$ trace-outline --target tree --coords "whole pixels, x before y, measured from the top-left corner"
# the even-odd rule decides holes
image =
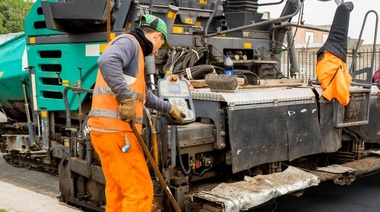
[[[26,17],[31,8],[34,3],[32,1],[28,0],[1,0],[0,3],[0,34],[13,33],[21,32],[24,31],[24,26],[23,24]]]

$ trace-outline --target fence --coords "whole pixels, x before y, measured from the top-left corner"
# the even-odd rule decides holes
[[[317,53],[318,49],[307,49],[301,48],[303,49],[297,49],[297,59],[299,66],[299,71],[294,78],[303,79],[306,84],[309,79],[316,79],[316,74],[315,69],[317,58]],[[358,70],[371,67],[372,58],[373,52],[372,46],[367,48],[365,47],[358,50],[356,61],[356,70]],[[290,60],[289,56],[287,52],[283,52],[281,59],[281,72],[287,77],[291,78],[290,73]],[[374,69],[372,75],[373,75],[376,70],[380,68],[380,47],[377,47],[375,53]],[[347,67],[348,72],[349,71],[353,60],[352,53],[347,53],[347,61],[346,63]]]

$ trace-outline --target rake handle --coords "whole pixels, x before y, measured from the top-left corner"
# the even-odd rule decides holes
[[[144,141],[138,131],[135,125],[134,121],[130,121],[129,124],[139,143],[148,159],[148,160],[152,166],[153,169],[155,173],[158,178],[160,183],[163,188],[176,212],[181,212],[181,210],[178,204],[174,198],[160,171],[159,172],[158,166],[154,160],[147,147]]]

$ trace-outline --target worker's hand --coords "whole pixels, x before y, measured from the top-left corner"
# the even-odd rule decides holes
[[[135,121],[136,119],[136,111],[135,100],[133,99],[127,99],[120,101],[118,108],[118,113],[121,119],[124,121],[128,122],[132,120]]]
[[[172,119],[174,119],[180,122],[181,123],[183,123],[184,120],[182,119],[186,116],[185,115],[179,108],[174,105],[171,105],[170,109],[168,113]]]

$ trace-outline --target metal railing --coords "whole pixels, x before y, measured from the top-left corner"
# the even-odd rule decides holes
[[[297,60],[299,64],[300,69],[298,73],[295,73],[295,76],[291,76],[290,72],[291,66],[290,68],[289,56],[287,52],[283,52],[281,59],[281,71],[286,77],[291,78],[304,79],[305,84],[311,79],[316,79],[316,74],[315,70],[317,59],[317,53],[318,49],[307,49],[301,48],[297,50]],[[371,68],[371,62],[372,58],[373,50],[372,48],[362,48],[357,52],[356,71],[364,68]],[[380,47],[377,47],[375,54],[375,62],[374,69],[372,75],[373,77],[374,72],[380,68]],[[352,57],[352,53],[349,52],[347,55],[347,61],[346,63],[347,67],[347,71],[350,67],[353,59]]]

